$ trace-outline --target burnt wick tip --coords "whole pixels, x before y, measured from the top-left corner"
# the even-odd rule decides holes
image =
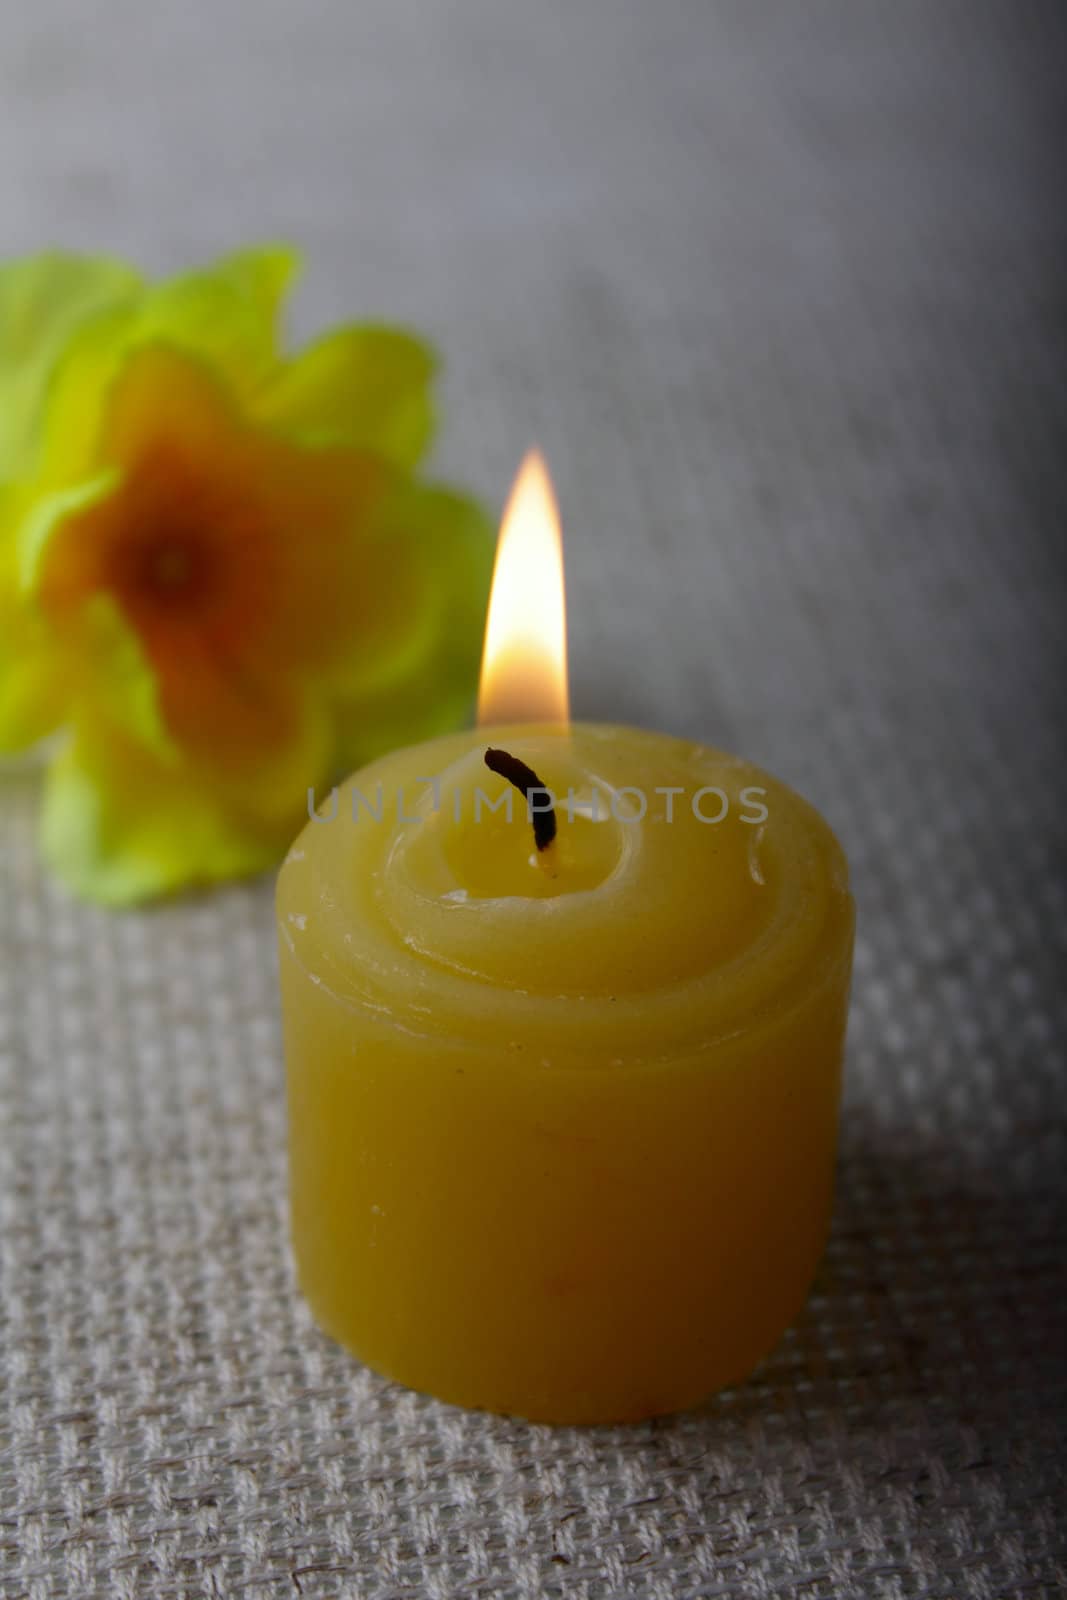
[[[489,770],[504,778],[522,793],[528,804],[536,848],[540,852],[545,850],[556,837],[557,823],[555,811],[551,804],[531,808],[532,796],[546,797],[551,803],[551,793],[529,766],[508,752],[490,747],[485,752],[484,761]]]

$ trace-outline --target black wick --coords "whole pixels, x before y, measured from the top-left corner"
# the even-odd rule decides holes
[[[547,789],[532,769],[518,758],[503,750],[488,748],[484,755],[485,764],[491,771],[504,778],[518,789],[527,801],[536,847],[539,852],[545,850],[554,840],[557,830],[557,823],[555,811],[551,804],[533,809],[531,802],[534,795],[545,796],[551,801],[551,791]]]

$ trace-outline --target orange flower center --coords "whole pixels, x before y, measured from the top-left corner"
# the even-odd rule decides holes
[[[117,552],[115,584],[129,612],[162,609],[173,611],[196,607],[202,602],[211,577],[211,563],[205,540],[194,533],[172,533],[147,530],[147,535],[135,538]]]

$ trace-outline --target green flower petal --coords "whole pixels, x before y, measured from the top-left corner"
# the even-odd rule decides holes
[[[114,729],[97,720],[81,723],[72,742],[55,758],[47,773],[41,824],[41,850],[48,864],[75,894],[112,906],[127,905],[186,887],[259,872],[276,863],[286,841],[233,826],[209,790],[200,789]]]
[[[255,307],[265,326],[276,333],[278,319],[286,296],[300,271],[301,255],[296,248],[287,244],[275,243],[239,250],[221,258],[206,272],[213,278],[226,281],[246,302]]]
[[[25,503],[14,486],[0,487],[0,752],[24,752],[57,728],[64,710],[63,674],[49,647],[50,641],[41,619],[24,605],[19,579],[19,553],[16,534]]]
[[[35,588],[39,570],[51,540],[68,516],[86,510],[112,492],[119,481],[117,471],[110,467],[87,480],[63,489],[45,493],[31,503],[29,510],[13,533],[16,551],[18,586],[23,595],[31,595]]]
[[[180,758],[162,716],[155,676],[145,657],[138,635],[127,623],[115,601],[107,594],[96,594],[87,601],[77,622],[80,631],[79,655],[84,671],[75,692],[75,715],[79,699],[85,698],[90,707],[105,713],[121,731],[138,742],[162,764],[174,770]]]
[[[298,253],[282,245],[246,251],[224,258],[205,270],[183,274],[148,290],[129,342],[166,341],[202,356],[225,374],[238,394],[250,395],[279,359],[278,318],[282,300],[299,267]]]
[[[435,427],[431,385],[436,367],[436,357],[426,344],[403,330],[368,325],[345,328],[320,340],[281,370],[263,393],[255,408],[262,420],[306,444],[352,446],[366,449],[401,467],[412,467],[425,451]]]
[[[236,396],[248,401],[258,390],[279,359],[277,325],[282,298],[299,265],[296,253],[282,246],[240,252],[202,270],[181,275],[145,290],[140,296],[103,306],[74,329],[59,352],[48,388],[39,476],[45,481],[64,483],[90,473],[95,465],[102,419],[114,380],[134,347],[152,342],[170,344],[202,358]]]
[[[14,753],[28,750],[52,733],[61,723],[66,706],[66,677],[44,653],[32,648],[32,641],[27,639],[28,653],[23,662],[14,651],[10,660],[0,659],[0,753]],[[12,638],[12,643],[17,643],[17,635]]]
[[[95,474],[101,466],[98,452],[101,423],[112,383],[119,370],[137,320],[137,303],[107,307],[74,329],[57,358],[47,386],[45,407],[41,421],[36,480],[42,485],[67,485]]]
[[[398,549],[398,559],[409,558],[421,575],[420,601],[411,618],[403,649],[385,660],[379,670],[346,677],[341,670],[331,678],[337,700],[341,771],[348,771],[390,749],[428,738],[461,725],[471,714],[476,690],[484,622],[495,547],[494,528],[477,502],[445,488],[408,481],[399,485],[380,513]]]
[[[0,480],[28,471],[32,465],[33,443],[50,373],[67,340],[79,324],[110,306],[133,302],[140,288],[141,278],[123,263],[103,257],[83,257],[56,252],[16,260],[0,266]]]

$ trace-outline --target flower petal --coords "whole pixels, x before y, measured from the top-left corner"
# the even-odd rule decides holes
[[[395,551],[394,561],[418,574],[417,602],[411,604],[398,648],[369,661],[357,647],[331,670],[329,682],[336,699],[342,770],[349,770],[396,746],[421,740],[461,724],[469,714],[474,698],[495,542],[493,527],[477,502],[445,488],[408,481],[399,482],[378,513],[378,531]]]
[[[67,520],[97,505],[116,489],[119,479],[116,470],[110,467],[90,478],[64,488],[44,493],[31,503],[27,512],[12,530],[17,567],[17,585],[23,594],[31,595],[36,591],[40,574],[53,541],[60,533]]]
[[[137,639],[109,595],[91,596],[58,638],[52,634],[44,617],[23,611],[6,618],[0,604],[0,626],[11,624],[0,649],[0,751],[22,751],[46,737],[83,704],[98,705],[129,737],[134,737],[162,761],[174,765],[179,755],[161,714],[157,684]]]
[[[220,799],[234,815],[256,823],[287,818],[290,827],[297,821],[308,787],[323,780],[331,771],[335,738],[325,696],[301,680],[276,674],[223,673],[207,647],[198,651],[190,647],[184,655],[182,674],[166,678],[160,685],[160,699],[167,727],[176,731],[187,768],[214,787]]]
[[[71,660],[72,700],[75,717],[82,703],[103,711],[125,735],[135,739],[164,764],[174,767],[181,757],[162,715],[159,687],[138,638],[109,594],[91,595],[74,622],[76,656]],[[80,670],[75,680],[75,661]]]
[[[278,319],[284,300],[300,271],[301,253],[290,244],[273,243],[244,249],[222,257],[209,270],[213,276],[226,280],[246,302],[256,307],[265,327],[275,331]]]
[[[51,640],[41,618],[24,604],[20,579],[17,531],[26,503],[15,484],[0,488],[0,752],[25,751],[52,732],[59,725],[64,707],[62,688],[65,677],[50,647]]]
[[[299,255],[284,245],[244,251],[222,259],[204,270],[182,274],[151,289],[145,297],[133,335],[134,343],[162,340],[204,357],[227,378],[238,393],[250,394],[279,358],[277,318],[284,295],[299,267]]]
[[[55,252],[15,260],[0,266],[0,480],[28,470],[32,463],[32,445],[50,373],[69,336],[79,324],[109,306],[133,301],[140,287],[139,276],[123,263],[104,257],[86,257]]]
[[[283,368],[255,404],[258,416],[269,425],[283,430],[307,445],[340,444],[369,450],[399,466],[412,467],[425,451],[434,430],[434,414],[431,387],[437,360],[427,344],[402,330],[371,325],[349,327],[325,337]]]
[[[0,668],[0,746],[19,749],[52,731],[62,716],[87,699],[104,705],[115,722],[167,760],[175,759],[175,748],[161,716],[155,679],[138,637],[124,617],[113,596],[92,586],[92,564],[99,558],[91,540],[77,537],[87,514],[110,499],[121,480],[111,468],[84,483],[43,496],[31,504],[7,549],[9,563],[0,562],[0,625]],[[47,606],[41,604],[41,583],[51,564],[57,568]]]
[[[96,463],[100,432],[109,402],[111,387],[136,347],[164,344],[200,358],[239,398],[249,399],[278,359],[277,322],[281,299],[299,263],[296,253],[282,246],[240,252],[202,270],[177,276],[149,289],[140,296],[107,305],[75,329],[65,345],[49,385],[40,469],[43,480],[62,483],[88,474]]]
[[[41,848],[47,862],[73,892],[108,905],[124,905],[189,886],[257,872],[275,863],[284,844],[278,837],[234,822],[218,804],[210,789],[199,789],[186,774],[178,775],[138,744],[98,719],[82,721],[70,743],[48,769],[41,822]]]
[[[55,731],[61,723],[66,706],[66,677],[54,662],[42,651],[32,650],[21,660],[16,646],[9,661],[0,660],[0,752],[11,753],[26,751]],[[0,627],[5,625],[4,619],[0,618]]]

